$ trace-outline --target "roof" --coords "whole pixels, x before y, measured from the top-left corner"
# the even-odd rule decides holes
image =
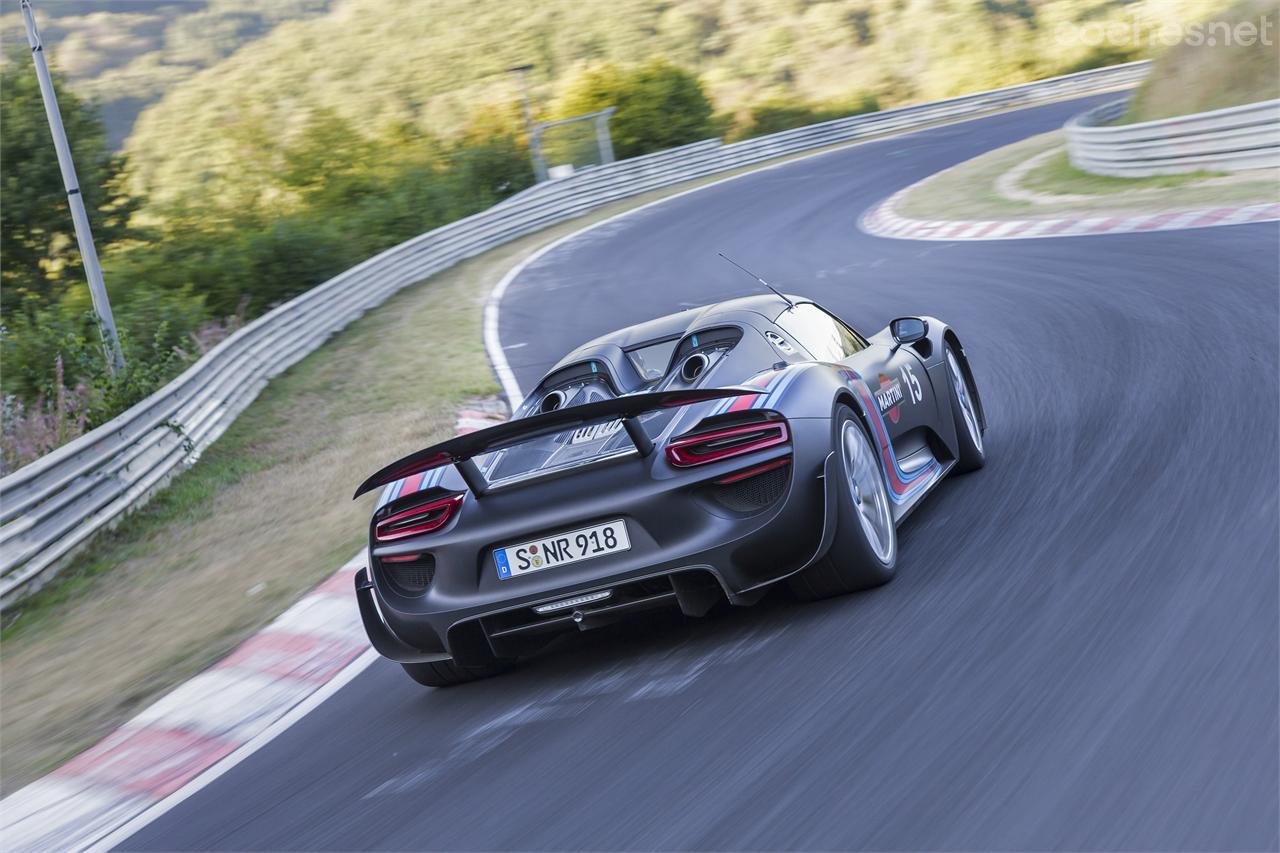
[[[689,309],[623,328],[594,339],[576,348],[559,361],[553,370],[593,357],[607,357],[606,353],[617,352],[614,348],[629,349],[646,342],[681,337],[691,331],[716,325],[724,322],[740,321],[744,312],[755,313],[772,322],[787,305],[780,296],[769,293],[738,298]],[[808,301],[801,297],[790,297],[794,301]]]

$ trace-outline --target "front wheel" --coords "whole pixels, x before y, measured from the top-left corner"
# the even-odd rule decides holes
[[[896,529],[890,500],[879,458],[870,435],[850,408],[843,405],[837,408],[833,421],[836,463],[833,467],[837,505],[835,538],[827,554],[789,581],[793,592],[803,600],[817,600],[882,585],[892,579],[897,555]]]
[[[950,344],[945,345],[945,357],[948,376],[951,386],[951,399],[953,416],[957,435],[958,451],[956,471],[962,473],[983,468],[985,461],[982,427],[978,416],[972,386],[961,367]]]
[[[500,661],[478,667],[462,667],[451,659],[443,661],[419,663],[405,663],[401,665],[407,674],[415,681],[425,686],[434,687],[447,687],[494,676],[507,671],[511,666],[510,662]]]

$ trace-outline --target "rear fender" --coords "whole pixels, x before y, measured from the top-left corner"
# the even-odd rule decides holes
[[[870,435],[878,435],[877,422],[883,425],[883,419],[875,405],[872,389],[854,369],[839,364],[810,363],[787,368],[797,374],[788,384],[777,383],[783,392],[762,407],[775,409],[788,418],[831,418],[837,406],[846,404],[859,416]],[[936,416],[922,427],[935,457],[944,464],[958,454],[957,434],[950,407],[951,393],[942,352],[943,336],[950,331],[940,322],[929,317],[931,340],[926,338],[924,349],[929,352],[929,359],[921,357],[938,403]]]

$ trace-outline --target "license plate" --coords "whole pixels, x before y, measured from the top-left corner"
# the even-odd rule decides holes
[[[494,556],[499,578],[505,580],[520,575],[560,566],[630,549],[630,542],[625,522],[621,519],[610,522],[494,550]]]

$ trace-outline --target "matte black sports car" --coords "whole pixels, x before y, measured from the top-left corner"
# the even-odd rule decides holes
[[[895,574],[897,526],[947,474],[983,466],[984,412],[963,347],[953,331],[935,318],[902,317],[868,339],[817,304],[799,297],[765,294],[694,309],[626,328],[577,348],[547,374],[506,424],[450,439],[396,461],[360,484],[356,497],[386,485],[370,524],[371,566],[355,579],[360,611],[372,645],[424,685],[443,686],[494,674],[564,631],[589,629],[647,609],[669,607],[700,617],[722,600],[749,605],[782,580],[804,599],[822,598],[884,584]]]

